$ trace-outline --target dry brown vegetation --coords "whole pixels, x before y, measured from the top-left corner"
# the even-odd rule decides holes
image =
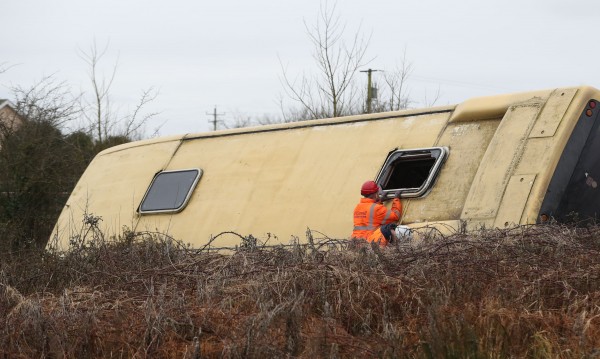
[[[529,357],[590,358],[600,354],[600,227],[590,227],[534,226],[503,230],[483,230],[479,233],[429,237],[418,243],[402,244],[383,250],[350,242],[313,238],[314,233],[306,232],[309,244],[274,247],[262,247],[251,237],[243,238],[240,247],[228,253],[192,249],[162,235],[126,232],[111,243],[97,238],[86,243],[74,242],[70,253],[36,252],[7,255],[0,264],[0,357],[11,358],[51,357],[88,358],[253,358],[276,357],[488,358]]]

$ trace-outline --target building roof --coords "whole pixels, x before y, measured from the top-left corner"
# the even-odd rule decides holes
[[[15,108],[14,104],[13,104],[7,99],[0,99],[0,109],[1,109],[7,106],[14,110]]]

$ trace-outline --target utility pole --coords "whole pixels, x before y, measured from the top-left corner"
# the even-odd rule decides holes
[[[376,72],[381,70],[377,70],[369,69],[368,70],[364,70],[359,72],[365,72],[368,74],[367,95],[367,99],[366,103],[367,113],[371,113],[372,101],[372,99],[377,97],[376,90],[376,89],[372,87],[372,72]]]
[[[210,124],[212,121],[213,127],[213,131],[216,131],[218,122],[222,122],[221,120],[217,120],[217,117],[225,115],[225,113],[219,114],[217,113],[217,109],[216,104],[213,111],[213,113],[205,113],[208,115],[212,115],[214,119],[210,120],[209,121]]]

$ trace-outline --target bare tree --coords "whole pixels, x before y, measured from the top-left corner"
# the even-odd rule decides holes
[[[253,122],[252,117],[246,114],[242,113],[238,111],[234,111],[232,114],[232,119],[223,121],[223,125],[226,129],[239,128],[249,127],[253,125]]]
[[[64,82],[58,82],[53,75],[45,77],[37,83],[29,88],[18,86],[11,88],[16,100],[15,104],[17,113],[25,118],[34,119],[38,122],[47,122],[57,128],[61,128],[73,121],[81,114],[80,108],[78,104],[80,97],[79,95],[73,95],[68,85]]]
[[[148,104],[155,100],[159,93],[152,87],[142,91],[138,101],[133,110],[122,116],[113,105],[111,101],[111,89],[116,76],[118,60],[113,66],[108,76],[103,76],[99,74],[99,66],[108,49],[108,43],[103,49],[99,50],[94,40],[93,44],[87,52],[80,50],[80,56],[89,67],[89,78],[91,82],[93,95],[93,100],[89,101],[84,98],[82,102],[83,115],[90,126],[91,130],[98,142],[104,142],[110,137],[120,137],[132,139],[132,138],[140,135],[139,133],[146,123],[159,114],[158,112],[143,113]]]
[[[394,111],[408,108],[410,101],[410,97],[407,88],[407,80],[412,70],[412,64],[407,62],[406,57],[406,51],[404,51],[402,62],[391,71],[383,71],[383,78],[389,92],[388,97],[387,95],[388,100],[384,102],[384,110]]]
[[[427,94],[425,93],[423,101],[424,107],[431,107],[435,105],[439,99],[441,95],[441,92],[439,84],[433,97],[427,97]]]
[[[360,28],[354,34],[348,43],[345,39],[346,27],[340,21],[335,4],[330,8],[326,2],[321,4],[317,20],[315,24],[311,26],[305,22],[305,27],[313,48],[313,55],[317,68],[317,73],[313,75],[303,74],[296,78],[292,78],[280,60],[282,71],[282,83],[287,96],[294,101],[300,104],[301,108],[309,114],[311,118],[318,118],[335,117],[351,113],[357,96],[355,81],[355,76],[359,69],[370,62],[366,57],[370,37],[365,39],[361,34]],[[286,116],[284,112],[284,122]]]
[[[11,68],[15,66],[16,65],[10,65],[9,63],[5,62],[1,62],[0,65],[0,74],[1,74],[8,71]]]

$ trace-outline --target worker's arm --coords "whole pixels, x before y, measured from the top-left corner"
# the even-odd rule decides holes
[[[402,211],[402,205],[400,200],[397,196],[392,202],[391,208],[389,209],[382,205],[378,206],[378,216],[381,220],[381,225],[396,222],[400,219]]]

